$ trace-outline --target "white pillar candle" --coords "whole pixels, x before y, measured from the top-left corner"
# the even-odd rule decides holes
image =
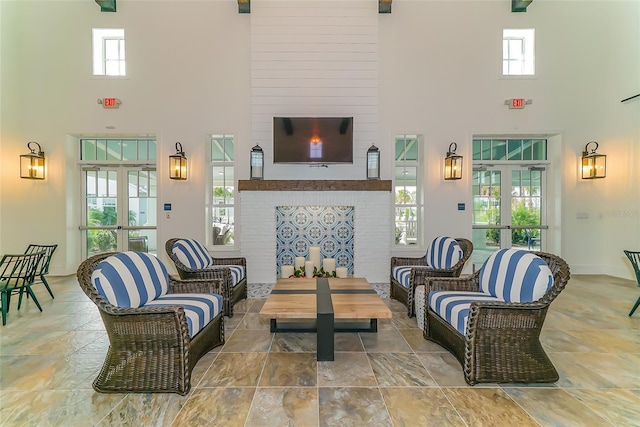
[[[347,278],[348,276],[348,269],[345,267],[337,267],[336,270],[336,276],[339,278]]]
[[[282,266],[281,267],[281,278],[288,278],[294,274],[294,266],[288,265],[284,265]]]
[[[305,273],[307,278],[313,277],[314,267],[314,263],[311,261],[306,261],[305,264]]]
[[[322,263],[324,271],[327,273],[331,273],[335,272],[336,268],[335,259],[331,258],[325,258]]]
[[[310,247],[309,252],[309,261],[312,261],[314,265],[317,269],[320,269],[321,265],[321,260],[320,247]]]
[[[296,270],[301,270],[303,266],[304,268],[305,262],[305,258],[303,257],[295,257],[295,262],[294,266]]]

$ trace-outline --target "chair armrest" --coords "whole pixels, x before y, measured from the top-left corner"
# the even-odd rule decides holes
[[[426,267],[426,255],[422,257],[391,257],[391,268],[399,266],[419,266]]]
[[[514,330],[541,330],[549,304],[537,301],[525,303],[478,301],[471,303],[468,321],[468,336],[471,337],[479,330],[486,330],[490,334],[497,334],[502,329],[510,331],[509,334],[513,334]]]
[[[213,258],[213,265],[237,265],[242,266],[246,268],[246,258],[242,257],[235,257],[231,258]]]
[[[180,279],[176,277],[171,277],[169,283],[169,288],[168,293],[207,293],[212,294],[212,293],[224,295],[224,283],[223,279],[217,278],[210,279],[206,278],[198,279]]]
[[[472,275],[461,277],[426,277],[425,280],[426,291],[425,295],[428,296],[429,292],[434,291],[456,291],[479,292],[479,272],[477,272]]]

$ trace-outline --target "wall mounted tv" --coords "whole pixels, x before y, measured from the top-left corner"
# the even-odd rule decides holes
[[[274,163],[338,164],[343,163],[353,163],[353,117],[273,117]]]

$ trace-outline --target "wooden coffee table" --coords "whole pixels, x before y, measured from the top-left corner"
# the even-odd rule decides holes
[[[279,279],[259,313],[261,317],[270,319],[272,332],[317,332],[317,361],[334,361],[334,332],[377,332],[377,318],[392,318],[392,313],[365,278],[349,278],[343,279],[331,278],[305,279],[298,278],[294,279]]]

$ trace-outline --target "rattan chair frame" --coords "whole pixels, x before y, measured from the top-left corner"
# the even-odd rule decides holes
[[[463,253],[462,258],[453,267],[446,269],[435,269],[426,266],[426,254],[422,257],[391,257],[391,271],[392,273],[394,267],[403,266],[415,266],[411,271],[411,275],[408,289],[403,286],[390,274],[390,298],[400,301],[407,306],[407,313],[410,318],[415,316],[414,298],[415,294],[415,289],[419,286],[425,284],[428,277],[459,277],[465,264],[470,257],[473,251],[473,244],[470,240],[463,238],[455,238],[462,249]]]
[[[98,263],[114,253],[106,253],[93,256],[81,263],[77,271],[77,277],[80,287],[98,308],[108,335],[110,344],[103,366],[92,386],[97,392],[112,393],[134,392],[139,393],[158,393],[171,392],[183,395],[188,394],[191,386],[191,372],[200,358],[214,348],[225,343],[224,326],[224,315],[222,311],[200,331],[190,339],[184,308],[180,306],[160,307],[120,308],[109,303],[93,286],[91,276]],[[215,293],[223,295],[223,282],[219,279],[181,280],[171,277],[168,294],[175,293]]]
[[[238,257],[220,258],[212,257],[214,266],[204,269],[193,269],[183,264],[173,252],[173,244],[183,238],[172,238],[166,241],[165,248],[167,254],[174,264],[181,279],[221,279],[225,286],[224,292],[225,300],[225,314],[229,317],[233,317],[233,307],[235,303],[247,298],[247,267],[246,258],[242,257]],[[236,265],[244,267],[245,276],[236,286],[232,286],[232,277],[230,268],[224,266]]]
[[[532,253],[541,257],[551,269],[554,279],[554,284],[538,301],[527,303],[492,302],[475,302],[471,304],[466,336],[461,334],[447,322],[428,307],[428,292],[441,290],[479,292],[479,271],[475,271],[472,275],[458,278],[428,278],[425,296],[425,321],[424,338],[442,346],[451,352],[462,365],[465,381],[471,385],[482,383],[553,383],[559,379],[558,373],[541,345],[539,337],[550,304],[566,286],[570,278],[570,270],[568,265],[561,257],[551,254],[537,251]]]

